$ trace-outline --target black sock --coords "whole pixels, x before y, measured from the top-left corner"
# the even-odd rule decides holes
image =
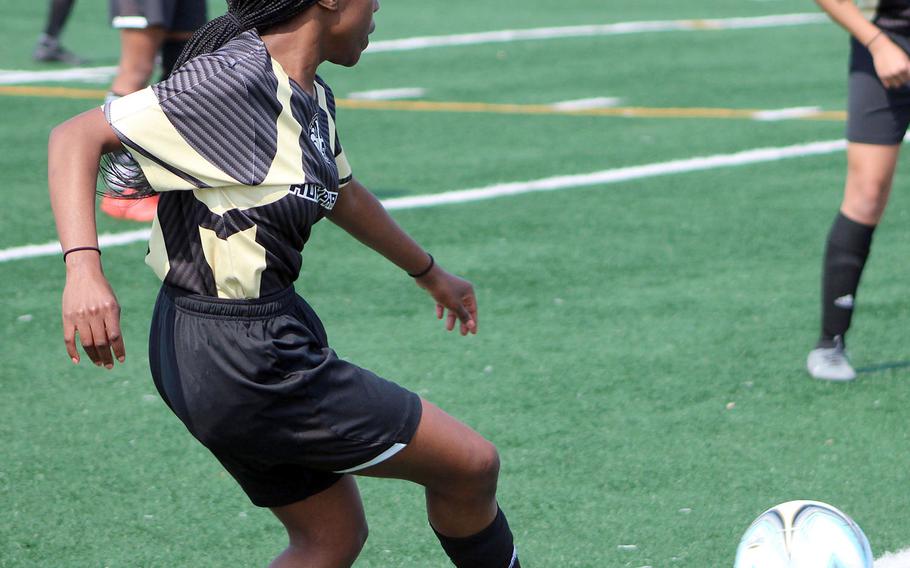
[[[168,78],[172,72],[175,64],[187,43],[187,40],[166,40],[163,44],[161,50],[161,65],[162,69],[161,76],[161,80]]]
[[[868,256],[875,227],[858,223],[838,212],[828,237],[824,262],[822,284],[822,332],[818,347],[830,347],[834,345],[834,338],[838,336],[843,337],[850,326],[856,294],[861,275]]]
[[[75,0],[51,0],[50,4],[48,17],[44,33],[51,38],[58,38],[68,18],[74,4]]]
[[[474,535],[461,538],[454,538],[445,536],[434,530],[444,550],[457,568],[520,568],[509,525],[501,509],[492,523],[486,528]]]

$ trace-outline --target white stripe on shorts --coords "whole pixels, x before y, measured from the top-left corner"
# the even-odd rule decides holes
[[[112,26],[117,29],[144,29],[148,28],[148,20],[142,16],[118,16],[113,18],[112,22]]]
[[[355,472],[372,466],[382,462],[392,457],[406,447],[406,444],[396,443],[379,455],[365,463],[353,467],[348,469],[334,471],[337,473],[342,473],[342,474]]]

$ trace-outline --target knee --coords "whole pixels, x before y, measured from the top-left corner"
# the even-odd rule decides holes
[[[883,213],[886,205],[891,186],[891,180],[883,177],[864,175],[851,175],[848,181],[843,204],[843,209],[847,216],[859,222],[867,224],[877,224]]]
[[[464,481],[464,485],[471,493],[485,495],[495,494],[500,468],[500,458],[497,448],[489,441],[482,439],[472,449],[469,458],[463,469],[462,474]]]

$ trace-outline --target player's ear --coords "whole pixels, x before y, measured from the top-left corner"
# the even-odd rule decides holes
[[[318,0],[317,4],[323,8],[332,11],[337,11],[339,8],[339,0]]]

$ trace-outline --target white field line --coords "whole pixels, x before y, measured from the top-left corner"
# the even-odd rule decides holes
[[[875,561],[874,568],[910,568],[910,549],[905,549],[905,550],[893,553],[887,553]]]
[[[495,31],[438,36],[431,36],[375,41],[369,47],[365,53],[377,53],[418,50],[437,47],[473,45],[519,41],[536,41],[553,39],[621,35],[657,32],[751,29],[807,25],[824,23],[829,21],[825,15],[818,13],[797,13],[790,14],[718,19],[646,21],[606,24]],[[117,67],[85,67],[60,70],[34,71],[0,70],[0,84],[19,84],[24,83],[70,81],[105,82],[115,74]]]
[[[498,197],[543,191],[550,191],[585,187],[687,172],[710,170],[727,167],[775,161],[792,158],[834,153],[846,149],[846,140],[831,140],[784,147],[755,149],[736,153],[693,158],[606,170],[587,174],[560,176],[531,181],[500,184],[482,188],[454,191],[420,196],[393,198],[383,201],[387,209],[406,209],[476,201]]]
[[[797,107],[781,109],[760,111],[753,114],[753,119],[760,121],[775,121],[802,118],[812,116],[822,111],[821,107],[815,106],[808,106],[806,107]]]
[[[116,73],[117,67],[92,67],[90,68],[77,68],[43,71],[30,71],[0,70],[0,84],[12,84],[42,82],[63,82],[72,81],[95,82],[105,82],[111,79]]]
[[[551,104],[553,109],[560,111],[570,112],[612,107],[618,106],[623,100],[617,97],[597,97],[584,99],[565,101]]]
[[[39,245],[28,245],[0,250],[0,263],[16,260],[61,254],[61,248],[58,240]],[[150,234],[150,228],[114,234],[108,233],[99,235],[99,244],[102,248],[125,245],[149,240]]]
[[[419,98],[426,94],[426,89],[420,88],[395,88],[393,89],[385,89],[364,91],[349,93],[346,98],[358,100],[395,100]]]
[[[846,149],[846,141],[841,139],[773,148],[761,148],[734,153],[678,160],[605,170],[588,174],[560,176],[531,181],[500,184],[485,187],[418,196],[385,199],[381,202],[389,210],[400,210],[476,201],[535,192],[564,190],[690,172],[711,170],[728,167],[777,161],[786,159],[828,154]],[[56,255],[61,253],[59,242],[55,241],[39,245],[28,245],[0,250],[0,263],[23,259]],[[128,232],[100,235],[99,241],[101,248],[119,246],[148,240],[150,232],[147,228]]]
[[[817,24],[830,22],[828,17],[820,13],[798,13],[793,14],[717,19],[646,21],[607,24],[541,28],[517,30],[506,30],[439,36],[432,36],[376,41],[369,46],[365,53],[378,53],[396,51],[410,51],[437,47],[460,46],[521,41],[536,41],[553,39],[621,35],[656,32],[720,30],[729,29],[752,29]]]

